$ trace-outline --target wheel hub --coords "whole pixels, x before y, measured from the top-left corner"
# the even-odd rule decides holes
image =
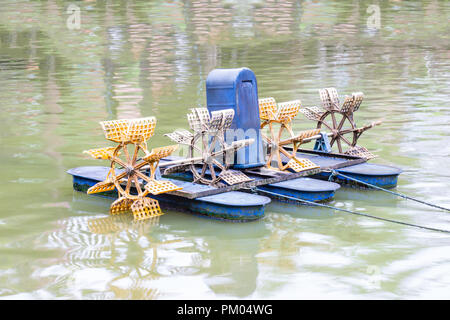
[[[207,153],[204,153],[203,156],[203,162],[209,164],[213,163],[212,162],[212,158],[211,154]]]
[[[134,172],[135,171],[133,166],[126,166],[125,169],[126,174],[129,176],[133,174]]]
[[[272,141],[270,144],[270,146],[271,150],[276,151],[279,147],[277,143],[276,145],[276,143]]]

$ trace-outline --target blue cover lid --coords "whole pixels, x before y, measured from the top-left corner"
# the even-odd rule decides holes
[[[206,81],[206,87],[207,107],[210,112],[225,109],[234,109],[235,115],[232,124],[226,134],[226,141],[229,143],[236,140],[247,139],[255,139],[254,143],[237,151],[233,167],[239,169],[263,166],[265,161],[262,145],[262,137],[260,131],[260,124],[257,83],[256,78],[252,70],[248,68],[236,68],[234,69],[215,69],[210,72]]]

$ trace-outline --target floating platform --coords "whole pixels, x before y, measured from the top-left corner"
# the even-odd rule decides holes
[[[389,189],[396,188],[399,174],[403,171],[401,169],[394,167],[368,163],[364,163],[353,166],[334,170],[338,173],[341,173],[354,179],[364,182],[360,183],[342,176],[338,176],[332,177],[333,181],[346,186],[351,186],[361,188],[367,188],[367,187],[364,183],[372,184],[378,187]],[[326,180],[330,179],[331,172],[322,172],[313,177]]]
[[[204,185],[196,184],[189,182],[172,179],[161,179],[171,181],[184,189],[151,197],[158,200],[162,208],[179,210],[211,218],[236,222],[244,222],[256,220],[263,217],[265,206],[272,201],[268,197],[235,191],[193,198],[185,196],[189,194],[195,195],[199,192],[206,192],[216,188]],[[73,176],[73,188],[78,191],[85,192],[92,186],[101,181],[105,180],[110,167],[96,166],[84,166],[68,170],[67,173]],[[100,193],[97,195],[113,199],[117,197],[117,192],[114,190],[108,192]]]
[[[228,186],[214,187],[190,182],[193,174],[189,171],[173,174],[168,178],[162,180],[169,180],[183,189],[151,197],[159,201],[162,208],[187,212],[211,218],[236,222],[245,222],[259,219],[264,216],[265,207],[270,201],[269,197],[250,193],[251,187],[257,187],[263,190],[280,195],[271,197],[277,200],[286,201],[284,196],[315,202],[330,200],[339,188],[341,184],[362,187],[363,185],[343,177],[333,177],[335,182],[323,181],[329,179],[332,169],[358,180],[385,188],[391,188],[396,187],[398,176],[403,170],[393,167],[367,163],[365,159],[356,157],[308,150],[302,150],[296,154],[301,158],[306,158],[319,165],[321,169],[309,170],[302,172],[278,172],[261,167],[242,170],[253,180],[242,184]],[[83,192],[100,181],[104,181],[110,168],[101,166],[87,166],[70,169],[66,171],[73,176],[73,186],[75,190]],[[98,194],[112,199],[117,198],[116,190]],[[161,163],[174,160],[179,157],[169,157],[161,159]],[[237,191],[242,189],[248,192]]]
[[[244,169],[245,174],[253,180],[250,182],[239,184],[235,186],[223,186],[217,190],[223,192],[233,187],[250,191],[252,187],[257,187],[262,190],[269,191],[280,195],[280,197],[273,196],[272,198],[282,201],[286,201],[283,195],[305,200],[310,201],[321,201],[330,200],[334,195],[336,190],[340,188],[339,184],[332,182],[325,181],[308,177],[302,177],[302,175],[312,175],[319,170],[310,170],[298,173],[285,171],[286,172],[270,170],[263,168]],[[190,171],[169,174],[167,177],[179,180],[189,181],[193,181],[193,173]],[[171,156],[166,158],[161,159],[161,162],[179,160],[179,157]],[[207,168],[205,173],[209,178],[209,171]],[[201,171],[200,166],[197,170]]]
[[[398,177],[403,171],[399,168],[390,166],[368,163],[362,158],[332,153],[325,153],[316,151],[300,149],[302,150],[296,154],[300,158],[306,158],[310,160],[321,167],[321,172],[315,174],[310,177],[325,180],[329,180],[331,174],[330,170],[334,170],[354,179],[380,187],[389,189],[397,187]],[[341,176],[333,177],[333,181],[345,186],[351,186],[361,188],[368,188],[365,184],[356,182]]]
[[[317,202],[329,200],[334,196],[336,190],[340,189],[340,185],[336,183],[306,177],[270,184],[262,185],[257,188],[274,193],[279,194],[280,197],[273,196],[276,200],[287,202],[295,202],[287,200],[282,196],[287,196],[304,200]],[[299,204],[296,200],[295,203]]]
[[[340,188],[340,184],[307,177],[302,177],[289,180],[266,184],[262,184],[258,185],[258,188],[263,190],[272,192],[280,195],[280,197],[272,196],[270,197],[282,201],[286,201],[286,198],[282,197],[283,195],[309,201],[323,201],[330,200],[334,196],[336,191]],[[168,177],[175,179],[179,179],[188,181],[192,181],[192,173],[190,172],[172,174]],[[262,179],[261,177],[255,177],[249,174],[247,175],[250,177],[255,178],[255,180]],[[251,189],[247,189],[247,191],[251,191]]]

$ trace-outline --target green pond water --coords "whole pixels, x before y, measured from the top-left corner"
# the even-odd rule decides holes
[[[387,223],[323,209],[272,203],[266,209],[266,217],[258,222],[235,224],[209,220],[178,212],[167,211],[158,221],[136,224],[125,216],[114,219],[107,215],[111,200],[74,192],[67,170],[77,166],[109,164],[82,154],[85,149],[112,145],[104,139],[99,120],[153,116],[158,119],[155,136],[149,142],[150,148],[172,143],[163,134],[187,126],[185,115],[192,107],[205,106],[205,79],[212,68],[250,67],[257,76],[260,98],[271,96],[281,102],[300,98],[303,106],[320,105],[318,88],[336,87],[341,96],[362,90],[366,98],[354,117],[360,125],[383,118],[383,124],[365,132],[358,142],[380,157],[370,161],[403,168],[397,191],[450,208],[450,123],[450,3],[446,1],[188,1],[4,1],[0,1],[0,176],[0,299],[315,299],[319,298],[360,299],[450,298],[450,235]],[[449,214],[384,193],[341,188],[330,205],[392,219],[450,230]],[[316,124],[299,115],[293,129],[313,128]]]

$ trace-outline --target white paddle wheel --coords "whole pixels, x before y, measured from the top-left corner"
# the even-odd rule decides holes
[[[229,109],[218,111],[214,111],[210,114],[206,108],[193,108],[187,116],[188,122],[192,132],[187,130],[178,130],[166,135],[173,141],[188,147],[188,153],[187,158],[173,161],[164,165],[166,168],[163,174],[169,174],[175,172],[189,170],[193,173],[193,182],[215,186],[219,186],[221,181],[231,185],[250,181],[253,180],[240,171],[229,169],[234,155],[237,150],[254,142],[254,139],[249,139],[234,141],[229,145],[225,140],[225,132],[230,126],[233,120],[235,110]]]
[[[377,125],[381,124],[381,121],[377,121],[359,128],[355,125],[354,114],[359,108],[363,100],[363,92],[358,92],[354,93],[350,96],[346,96],[342,105],[340,105],[338,94],[336,88],[327,88],[319,90],[322,105],[322,108],[316,107],[307,107],[299,110],[310,120],[317,121],[317,128],[326,130],[331,138],[330,143],[332,148],[336,143],[339,153],[356,156],[368,159],[376,157],[364,147],[357,145],[357,141],[363,132]]]

